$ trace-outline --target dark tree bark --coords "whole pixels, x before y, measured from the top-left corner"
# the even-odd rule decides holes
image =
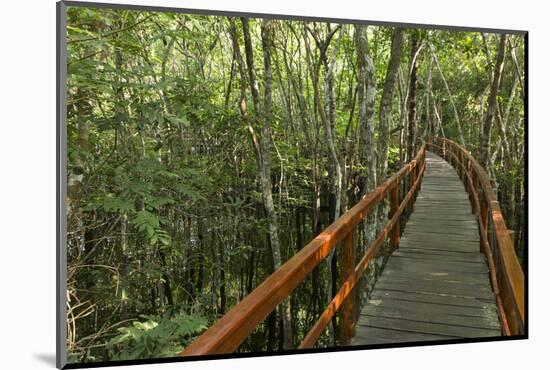
[[[486,117],[483,126],[480,143],[480,162],[487,170],[489,162],[489,151],[490,135],[493,122],[497,113],[497,98],[502,76],[504,65],[504,58],[506,46],[506,34],[500,35],[497,57],[495,63],[490,92],[488,97]]]
[[[380,132],[378,142],[378,164],[379,172],[378,177],[379,181],[385,180],[388,163],[388,155],[389,133],[391,121],[391,116],[393,96],[395,84],[397,79],[398,69],[401,59],[403,43],[403,29],[397,28],[393,31],[391,53],[386,74],[386,77],[382,94],[379,116],[380,123],[379,128]]]

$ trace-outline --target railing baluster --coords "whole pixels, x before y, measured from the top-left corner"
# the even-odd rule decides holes
[[[355,334],[355,312],[354,308],[357,303],[356,300],[355,287],[351,292],[344,300],[341,307],[341,321],[339,327],[339,331],[340,345],[348,345]],[[342,279],[345,279],[348,275],[352,273],[355,267],[356,254],[355,245],[355,228],[353,228],[344,238],[341,245],[340,262],[341,267],[340,272]]]
[[[417,162],[414,168],[412,168],[409,174],[407,187],[405,193],[406,194],[409,192],[415,182],[417,177],[418,163],[419,162]],[[409,218],[414,211],[414,204],[415,198],[413,194],[408,203],[409,214]]]
[[[484,192],[480,192],[480,218],[484,229],[485,237],[489,238],[488,237],[487,223],[488,209],[487,200],[485,195]],[[480,252],[484,253],[483,240],[483,234],[480,239]]]
[[[474,200],[474,193],[478,198],[478,203],[479,201],[479,188],[477,185],[477,179],[476,172],[472,170],[472,163],[469,159],[468,161],[468,172],[472,180],[471,184],[473,188],[469,190],[471,190],[472,212],[473,214],[477,214],[478,210],[477,205]]]
[[[389,219],[392,218],[399,207],[400,200],[399,199],[399,184],[396,184],[390,191],[390,206]],[[396,222],[392,229],[390,233],[390,238],[389,247],[390,253],[397,249],[399,244],[400,238],[400,222]]]
[[[466,179],[464,169],[463,167],[464,163],[464,159],[462,151],[459,151],[458,155],[459,163],[460,163],[459,168],[460,177],[463,183],[464,185],[466,181],[464,180]]]

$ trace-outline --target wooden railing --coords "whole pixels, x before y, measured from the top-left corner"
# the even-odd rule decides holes
[[[314,268],[320,264],[339,243],[342,250],[340,274],[343,278],[343,283],[328,306],[305,337],[299,348],[309,348],[313,346],[339,308],[342,308],[340,324],[340,344],[347,344],[354,334],[356,316],[354,312],[356,295],[351,294],[358,281],[382,244],[389,236],[389,246],[390,252],[398,247],[400,234],[399,225],[400,218],[406,208],[413,206],[425,168],[425,150],[422,146],[415,158],[362,199],[352,208],[324,230],[277,270],[204,333],[179,354],[185,356],[230,353],[236,350],[257,325],[267,317],[308,275]],[[387,197],[389,197],[389,221],[379,233],[375,240],[371,241],[359,262],[355,267],[355,241],[356,227]],[[407,193],[400,196],[401,187]]]
[[[482,167],[466,149],[449,139],[436,137],[426,144],[426,148],[439,154],[449,162],[457,171],[464,183],[469,194],[473,213],[477,216],[480,235],[480,249],[485,255],[488,261],[491,284],[495,295],[502,329],[504,335],[520,335],[525,333],[524,275],[515,252],[513,244],[496,196],[492,188],[488,175]]]

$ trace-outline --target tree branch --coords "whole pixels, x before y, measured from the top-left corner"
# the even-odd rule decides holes
[[[89,41],[96,40],[108,37],[113,35],[130,29],[135,27],[151,18],[155,14],[152,14],[133,24],[123,28],[109,32],[99,36],[82,39],[69,40],[68,39],[67,44],[71,43],[84,42]]]

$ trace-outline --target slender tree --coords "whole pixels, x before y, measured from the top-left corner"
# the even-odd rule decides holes
[[[493,72],[490,91],[487,101],[487,110],[480,139],[480,163],[486,168],[488,168],[489,162],[489,142],[491,130],[497,111],[497,98],[502,77],[502,74],[504,66],[504,58],[506,46],[506,35],[502,34],[499,39],[498,50]]]
[[[389,60],[381,99],[379,115],[379,127],[380,133],[378,141],[378,153],[379,157],[378,166],[378,179],[385,179],[388,165],[389,132],[391,124],[392,104],[395,85],[397,80],[397,76],[401,59],[403,44],[403,29],[397,27],[392,34],[391,54]]]
[[[416,106],[417,84],[417,74],[419,61],[418,57],[421,46],[419,35],[417,30],[412,30],[410,34],[409,45],[409,59],[410,69],[409,84],[407,104],[408,111],[407,120],[408,124],[407,139],[407,149],[406,162],[410,161],[414,156],[417,125],[416,124]]]

